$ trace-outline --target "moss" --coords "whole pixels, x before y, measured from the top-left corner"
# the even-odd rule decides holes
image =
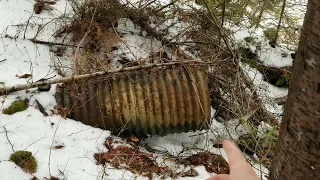
[[[248,36],[244,38],[245,41],[249,43],[255,43],[254,38],[250,36]]]
[[[259,58],[257,54],[253,52],[248,48],[243,47],[239,47],[238,50],[238,52],[241,56],[242,63],[243,62],[247,63],[250,67],[255,68],[258,66],[256,65],[260,63]]]
[[[280,87],[288,88],[289,86],[290,81],[291,77],[291,72],[287,72],[289,73],[286,73],[286,75],[282,75],[277,81],[275,84],[275,86]]]
[[[4,109],[3,108],[3,113],[6,114],[11,115],[17,112],[23,111],[27,109],[27,107],[28,107],[26,102],[22,100],[20,100],[13,102],[8,108]]]
[[[257,143],[254,136],[249,134],[245,134],[247,135],[241,135],[238,140],[238,145],[241,151],[247,154],[248,155],[253,156],[254,152],[255,154],[256,147],[256,143]]]
[[[274,128],[268,129],[268,131],[266,133],[266,137],[274,141],[275,143],[278,139],[279,133],[279,131],[277,127],[272,127]]]
[[[25,172],[32,173],[36,172],[37,166],[37,162],[35,158],[33,157],[31,152],[27,151],[18,151],[10,155],[10,160],[22,168]]]
[[[266,38],[270,41],[274,41],[277,33],[277,29],[273,28],[269,28],[263,31],[263,32]]]

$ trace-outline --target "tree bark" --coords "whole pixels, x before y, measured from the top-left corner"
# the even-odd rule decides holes
[[[294,65],[292,78],[290,84],[288,98],[285,107],[283,119],[281,123],[280,134],[277,144],[269,178],[271,180],[298,180],[303,179],[307,180],[320,179],[320,0],[309,0],[299,45],[298,51]]]

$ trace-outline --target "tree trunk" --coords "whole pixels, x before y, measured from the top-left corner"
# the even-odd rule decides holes
[[[293,74],[290,84],[288,98],[285,107],[283,119],[281,123],[280,134],[277,144],[269,178],[272,180],[298,180],[303,179],[307,180],[320,179],[320,0],[309,0],[303,28],[297,55],[294,63]]]

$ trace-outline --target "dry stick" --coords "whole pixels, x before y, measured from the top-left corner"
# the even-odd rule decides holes
[[[219,25],[217,18],[213,13],[209,6],[208,7],[208,2],[206,0],[202,0],[205,4],[207,10],[208,10],[211,17],[210,19],[208,16],[209,21],[218,28],[220,36],[223,38],[224,42],[227,47],[227,48],[232,55],[233,58],[235,59],[236,56],[232,48],[231,47],[231,46],[226,38],[227,36],[224,32],[223,30]]]
[[[170,6],[175,4],[178,0],[174,0],[176,1],[173,1],[170,3],[162,7],[154,12],[156,14],[166,8]]]
[[[43,137],[39,139],[28,145],[24,150],[26,150],[32,145],[41,140],[45,138],[46,137]]]
[[[279,22],[277,28],[276,37],[275,35],[274,43],[277,44],[278,36],[279,38],[279,33],[281,25],[284,12],[286,4],[286,0],[283,0],[283,3],[281,12]]]
[[[220,35],[221,34],[225,44],[227,47],[229,51],[232,55],[235,60],[235,56],[236,57],[234,52],[231,47],[231,46],[226,38],[227,38],[227,35],[226,35],[221,27],[219,27],[218,22],[216,17],[212,12],[206,1],[207,0],[203,0],[204,3],[205,1],[205,5],[207,9],[210,13],[211,18],[208,18],[210,22],[214,24],[219,30]],[[253,86],[252,82],[245,81],[245,85],[252,91],[257,103],[261,105],[262,104],[261,100],[258,96],[257,92],[251,87]],[[240,62],[236,61],[237,67],[238,65],[237,69],[239,69],[240,73],[245,76],[245,75],[241,67],[239,67],[238,63]],[[268,115],[263,108],[262,110],[265,115]],[[269,115],[268,117],[270,117]]]
[[[52,142],[50,147],[49,156],[48,166],[50,178],[52,176],[51,171],[51,157],[52,149],[54,141],[57,131],[61,124],[61,118],[54,133],[54,135],[52,139]]]
[[[152,1],[151,1],[142,6],[141,9],[145,9],[146,8],[158,0],[154,0]]]
[[[27,39],[36,44],[49,45],[47,46],[57,45],[69,47],[78,47],[78,45],[70,45],[62,43],[58,43],[45,41],[37,40],[34,38],[30,38],[32,39]],[[85,47],[79,46],[79,48],[83,48]]]
[[[262,9],[260,11],[257,22],[256,21],[256,26],[254,27],[258,28],[260,24],[262,17],[266,7],[268,0],[264,0],[263,4],[262,5]]]
[[[113,30],[116,35],[120,40],[126,47],[128,49],[135,59],[137,62],[139,59],[137,57],[130,48],[128,44],[123,40],[117,32],[113,24],[112,23],[112,28]]]
[[[80,46],[88,35],[90,31],[93,21],[95,15],[97,10],[97,4],[94,10],[94,14],[93,12],[92,16],[88,29],[85,34],[82,38],[78,44],[78,46],[77,46],[75,51],[75,55],[76,56],[79,51],[80,47]],[[77,57],[74,57],[73,61],[72,76],[74,76],[76,74],[77,68],[76,58]]]
[[[66,82],[75,81],[84,79],[88,78],[107,74],[112,73],[116,73],[120,72],[137,70],[142,69],[157,67],[169,66],[173,65],[184,64],[188,64],[197,63],[192,65],[205,65],[212,64],[209,62],[204,62],[193,60],[189,60],[187,61],[182,61],[174,62],[159,64],[149,64],[141,66],[137,66],[121,68],[114,69],[105,71],[97,72],[89,74],[77,75],[72,75],[52,80],[49,80],[31,83],[26,84],[22,85],[17,85],[10,87],[0,88],[0,96],[9,94],[9,93],[18,91],[37,87]]]
[[[188,69],[183,65],[183,67],[186,71],[191,81],[191,83],[193,87],[198,101],[199,101],[200,107],[202,111],[203,114],[206,114],[203,107],[201,103],[201,99],[200,98],[196,87],[194,83],[195,83],[193,80],[191,75]]]
[[[157,32],[155,29],[156,28],[152,28],[145,19],[147,19],[150,17],[147,15],[142,13],[141,10],[136,11],[131,9],[126,9],[128,13],[128,14],[133,13],[133,15],[129,16],[129,19],[136,24],[139,24],[141,27],[143,29],[150,35],[158,40],[167,46],[171,45],[172,44],[176,45],[176,42],[173,42],[165,37],[165,36],[158,33]],[[171,47],[172,50],[181,50],[187,58],[191,58],[191,57],[178,47]]]
[[[222,12],[221,27],[222,28],[223,28],[225,19],[225,15],[226,11],[225,13],[226,7],[226,0],[224,0],[223,4],[222,5],[222,9],[223,7]],[[221,41],[221,37],[219,37],[219,44]]]
[[[260,106],[260,113],[262,113],[265,118],[265,122],[270,123],[274,123],[269,121],[273,119],[273,116],[269,114],[267,110],[264,108],[263,107],[263,103],[257,92],[254,88],[254,86],[251,79],[247,76],[245,72],[241,71],[241,76],[244,81],[245,86],[251,91],[253,95],[254,101],[256,103]],[[258,111],[257,113],[259,113]],[[261,119],[260,121],[262,121]]]
[[[5,131],[6,137],[11,146],[13,152],[15,152],[15,151],[11,142],[8,137],[8,133],[7,135],[8,132],[6,128],[5,127],[4,125],[3,127]]]
[[[203,0],[203,3],[204,1],[206,7],[210,14],[211,18],[208,17],[209,21],[219,29],[219,33],[222,37],[227,48],[232,55],[235,60],[235,56],[236,57],[234,52],[231,46],[226,38],[227,38],[227,36],[224,32],[222,28],[218,25],[218,21],[216,17],[211,10],[206,1],[207,0]],[[252,87],[252,82],[245,82],[246,86],[253,91],[253,93],[256,98],[256,99],[260,105],[262,103],[260,99],[257,94],[257,93]],[[237,67],[242,75],[244,75],[243,69],[239,67],[239,63],[240,62],[236,61]]]
[[[26,26],[24,30],[24,34],[23,39],[25,39],[26,32],[29,24],[30,20],[33,16],[34,10],[29,18],[28,18]]]

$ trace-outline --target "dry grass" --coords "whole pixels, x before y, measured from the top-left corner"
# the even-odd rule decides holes
[[[90,73],[108,69],[110,60],[108,59],[107,54],[112,51],[115,46],[119,43],[120,39],[116,32],[114,30],[120,18],[126,17],[121,4],[116,0],[88,0],[82,1],[72,0],[71,5],[75,14],[70,23],[56,32],[56,36],[62,36],[66,33],[70,33],[72,37],[72,41],[76,42],[81,49],[78,48],[74,54],[75,58],[73,66],[73,74],[79,74]]]

